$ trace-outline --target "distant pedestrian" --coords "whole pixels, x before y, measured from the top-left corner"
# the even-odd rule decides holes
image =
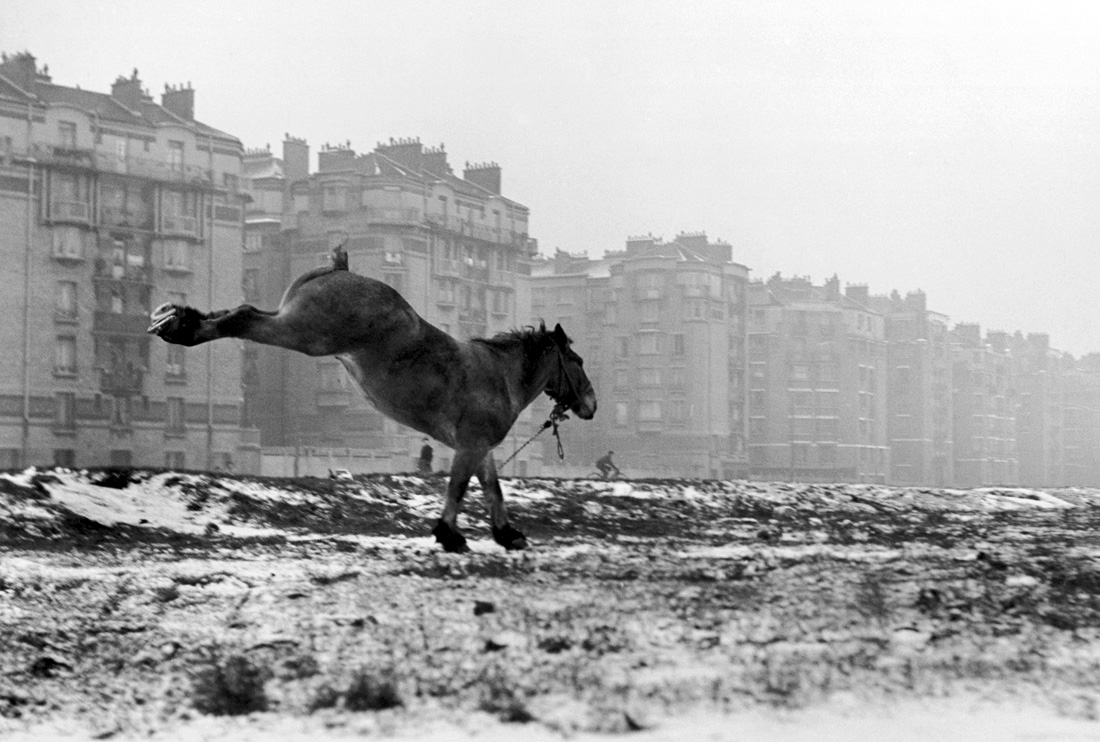
[[[596,466],[605,480],[611,477],[610,471],[614,470],[614,476],[621,476],[621,472],[617,466],[613,463],[612,459],[613,451],[609,451],[606,455],[597,460]]]
[[[429,439],[425,437],[423,440],[423,445],[420,451],[418,462],[418,468],[420,473],[429,475],[432,471],[433,449],[429,443]]]

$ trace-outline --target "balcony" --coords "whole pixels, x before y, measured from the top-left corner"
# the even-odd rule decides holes
[[[350,405],[351,401],[351,394],[348,390],[338,389],[327,389],[315,391],[315,404],[319,407],[346,407]]]
[[[152,229],[152,210],[144,210],[140,211],[108,206],[101,206],[99,216],[99,224],[106,226],[112,226],[132,228]]]
[[[80,224],[89,224],[91,220],[90,217],[90,207],[88,203],[80,201],[54,200],[50,206],[50,219],[54,222],[68,222]]]
[[[161,218],[161,233],[188,236],[196,236],[198,232],[198,222],[196,217],[183,215],[174,215],[164,214]]]
[[[161,181],[209,188],[213,188],[213,172],[204,168],[131,156],[125,157],[92,149],[66,147],[38,144],[30,154],[38,163],[49,166],[101,172],[126,174]]]
[[[95,264],[94,279],[100,281],[120,281],[147,285],[152,283],[151,271],[146,266],[136,266],[110,262],[103,258],[97,258]]]
[[[93,334],[131,335],[145,337],[150,318],[145,314],[124,314],[101,310],[96,310],[94,315]]]
[[[419,209],[414,208],[384,208],[370,207],[365,209],[367,221],[374,224],[418,224],[421,222]]]
[[[142,394],[144,372],[137,369],[101,369],[100,389],[104,394],[121,395]]]

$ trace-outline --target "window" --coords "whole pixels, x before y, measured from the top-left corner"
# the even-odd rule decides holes
[[[55,351],[55,373],[66,375],[75,375],[77,370],[76,351],[76,338],[73,336],[58,336],[56,340]]]
[[[78,314],[77,291],[78,283],[70,281],[58,281],[55,302],[55,315],[57,319],[64,320],[73,320],[77,319]]]
[[[795,466],[803,466],[809,464],[809,456],[810,446],[804,443],[796,443],[792,445],[792,460]]]
[[[647,323],[654,323],[658,322],[660,305],[656,302],[645,302],[640,304],[640,321]]]
[[[672,334],[672,355],[674,356],[681,357],[685,355],[685,339],[683,334]]]
[[[182,397],[167,397],[167,406],[166,432],[171,433],[183,433],[185,429],[184,406],[184,401]]]
[[[165,451],[165,467],[174,470],[181,470],[186,468],[186,454],[182,451]]]
[[[182,271],[186,271],[190,270],[189,242],[182,240],[164,240],[164,266],[166,270]]]
[[[657,400],[647,400],[639,402],[638,415],[639,421],[657,421],[661,419],[661,402]]]
[[[439,294],[438,303],[445,304],[451,305],[455,304],[455,286],[453,282],[445,280],[441,280],[439,283]]]
[[[52,228],[53,246],[53,256],[57,258],[78,260],[83,258],[83,246],[86,232],[75,226],[56,226]]]
[[[687,411],[687,403],[683,400],[674,400],[670,402],[670,416],[672,421],[679,423],[685,422],[688,418]]]
[[[661,369],[648,368],[639,370],[639,386],[661,386]]]
[[[620,358],[625,358],[629,356],[629,345],[627,337],[617,337],[617,356]]]
[[[384,263],[390,265],[399,266],[404,264],[403,253],[398,251],[384,251]]]
[[[111,425],[114,427],[130,427],[132,423],[132,419],[131,398],[122,396],[112,396],[112,404]]]
[[[263,246],[263,234],[256,231],[247,231],[245,237],[244,248],[245,252],[257,252],[262,250]]]
[[[793,381],[804,381],[809,379],[809,366],[805,364],[792,364],[790,379]]]
[[[838,368],[837,364],[829,363],[823,363],[818,366],[819,380],[823,382],[836,382],[838,379]]]
[[[629,422],[629,405],[625,402],[616,402],[615,407],[615,424],[618,426],[626,426]]]
[[[669,383],[672,388],[683,388],[685,385],[685,374],[683,368],[673,368],[669,370]]]
[[[173,344],[167,345],[165,372],[168,377],[183,377],[185,374],[185,346]]]
[[[168,157],[167,162],[169,169],[174,172],[182,172],[184,161],[184,142],[173,140],[168,141]]]
[[[816,422],[818,440],[831,441],[836,441],[838,436],[838,418],[818,418]]]
[[[76,148],[76,123],[68,121],[59,121],[59,143],[62,148]]]
[[[653,354],[659,353],[659,336],[654,332],[640,334],[638,337],[638,353]]]
[[[260,298],[259,282],[259,270],[254,268],[249,268],[242,271],[242,291],[245,302],[254,304],[259,302]]]
[[[815,428],[813,418],[801,417],[791,419],[791,430],[792,438],[799,440],[812,440]]]
[[[624,369],[616,369],[614,377],[614,384],[616,388],[624,389],[630,387],[630,375],[628,371]]]
[[[54,466],[64,468],[75,468],[75,449],[55,449],[53,453]]]
[[[70,431],[75,429],[75,393],[71,392],[57,392],[55,402],[55,428],[59,430]]]
[[[837,446],[834,444],[824,444],[818,446],[818,452],[819,464],[826,465],[832,466],[837,464]]]
[[[766,395],[765,390],[755,389],[750,391],[750,409],[756,412],[763,412],[766,404]]]

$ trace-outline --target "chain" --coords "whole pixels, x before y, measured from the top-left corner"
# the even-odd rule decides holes
[[[541,426],[538,431],[525,442],[515,450],[511,456],[497,466],[500,471],[523,450],[528,445],[532,442],[543,432],[549,428],[553,428],[553,434],[557,441],[557,451],[560,459],[564,460],[564,451],[558,428],[559,422],[569,419],[560,403],[554,407],[549,417]]]

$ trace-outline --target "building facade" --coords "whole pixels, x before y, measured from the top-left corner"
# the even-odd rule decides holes
[[[886,379],[887,350],[884,315],[872,309],[866,286],[849,286],[842,295],[837,277],[818,287],[805,278],[784,279],[777,274],[765,282],[753,282],[749,289],[748,376],[749,398],[749,448],[751,476],[757,480],[886,482],[889,469],[886,424]]]
[[[887,352],[887,437],[890,455],[889,482],[896,484],[947,486],[954,481],[952,397],[953,348],[946,315],[928,310],[926,297],[923,291],[910,292],[903,298],[895,291],[889,296],[871,296],[870,304],[884,316]]]
[[[137,73],[117,78],[108,95],[55,84],[29,52],[5,57],[0,65],[0,249],[3,315],[0,336],[8,351],[0,361],[0,467],[58,464],[69,466],[155,466],[247,469],[258,463],[258,439],[241,425],[240,350],[233,343],[214,343],[191,349],[156,341],[145,333],[151,308],[166,301],[216,309],[240,303],[242,216],[238,183],[243,149],[237,139],[194,119],[194,89],[167,86],[159,104],[148,95]]]
[[[979,324],[959,323],[954,327],[953,403],[955,466],[955,484],[964,487],[1017,484],[1019,475],[1017,454],[1015,393],[1007,333],[990,332],[983,339]]]
[[[732,261],[732,247],[725,242],[708,240],[704,233],[682,233],[669,242],[651,236],[628,238],[625,251],[607,252],[601,261],[561,252],[532,269],[532,321],[560,322],[574,341],[600,399],[600,412],[592,422],[570,429],[570,466],[591,469],[596,458],[613,449],[618,466],[637,476],[678,476],[744,478],[748,471],[745,375],[748,268]]]

